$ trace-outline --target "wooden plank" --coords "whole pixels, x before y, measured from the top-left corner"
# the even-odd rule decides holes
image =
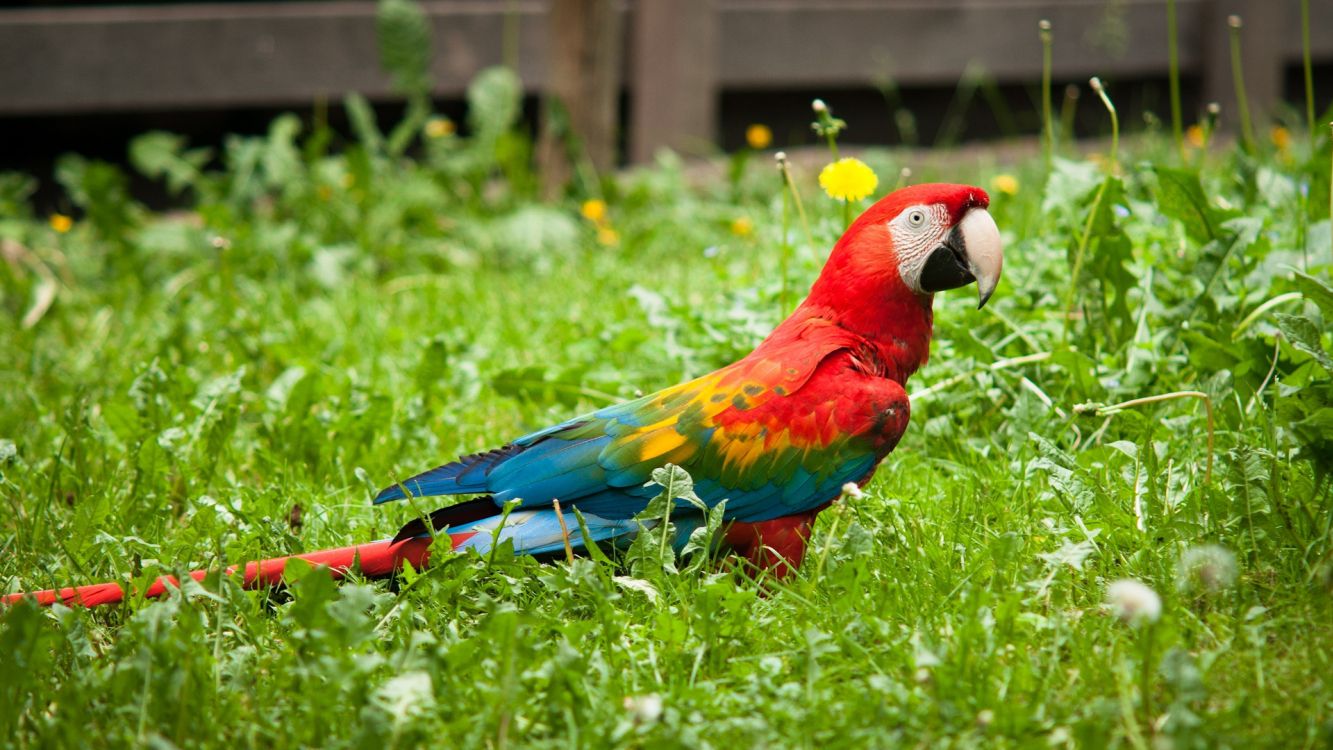
[[[1050,19],[1054,28],[1053,66],[1060,77],[1129,76],[1161,73],[1167,64],[1164,2],[1160,0],[1095,0],[975,2],[908,0],[888,4],[859,0],[837,0],[815,4],[793,0],[754,0],[732,4],[722,16],[723,52],[721,82],[725,87],[819,86],[851,82],[864,83],[889,77],[904,85],[948,85],[956,82],[969,63],[1001,81],[1027,81],[1040,74],[1041,52],[1037,29],[1039,20]],[[1178,0],[1181,40],[1195,40],[1197,19],[1205,0]],[[1201,58],[1196,44],[1186,44],[1181,50],[1181,65],[1188,70],[1196,69]]]
[[[302,104],[355,89],[377,100],[391,96],[387,78],[379,70],[374,28],[374,3],[361,0],[316,0],[301,2],[0,9],[0,115]],[[691,1],[633,0],[631,6],[661,25],[637,25],[635,36],[649,50],[670,45],[669,35],[681,33],[686,65],[716,55],[714,87],[751,89],[867,85],[891,75],[902,85],[953,85],[970,61],[1002,81],[1031,81],[1041,70],[1035,23],[1045,17],[1055,24],[1054,64],[1059,78],[1163,75],[1166,64],[1164,0],[716,0],[715,43],[701,44],[683,27]],[[423,0],[435,29],[434,93],[457,97],[479,69],[501,62],[506,13],[512,13],[518,30],[519,73],[530,92],[546,86],[546,0]],[[1190,75],[1203,73],[1207,52],[1201,27],[1210,0],[1179,0],[1182,69]],[[1298,0],[1268,0],[1263,6],[1285,5],[1285,25],[1275,32],[1284,65],[1296,65],[1300,58]],[[1318,0],[1312,3],[1312,40],[1317,61],[1333,60],[1333,2]],[[1248,11],[1250,30],[1258,33],[1262,19]]]
[[[638,0],[634,10],[633,33],[633,79],[630,145],[632,160],[637,163],[649,162],[659,148],[668,147],[683,153],[705,153],[715,149],[718,45],[718,16],[713,0]]]
[[[319,96],[339,97],[352,90],[377,99],[391,96],[388,77],[379,70],[374,3],[336,0],[332,2],[218,4],[0,10],[0,113],[39,113],[306,103]],[[500,63],[506,8],[512,8],[518,22],[519,72],[526,86],[536,90],[544,84],[544,3],[537,0],[516,0],[510,3],[427,0],[422,4],[433,21],[436,53],[432,70],[438,96],[459,95],[478,70]]]

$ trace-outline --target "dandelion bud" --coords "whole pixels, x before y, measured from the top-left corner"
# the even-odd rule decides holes
[[[1046,19],[1041,19],[1038,24],[1039,30],[1042,34],[1048,34],[1052,31],[1052,26],[1050,21]]]
[[[1077,101],[1081,95],[1078,86],[1075,84],[1068,84],[1065,88],[1064,94],[1066,99],[1073,101]]]
[[[1107,601],[1115,615],[1124,622],[1133,625],[1142,622],[1155,623],[1161,616],[1162,604],[1158,594],[1140,581],[1129,579],[1122,579],[1114,582],[1107,588]]]
[[[779,169],[785,169],[788,160],[785,151],[777,151],[774,156],[777,165]]]
[[[1214,101],[1207,104],[1206,110],[1209,115],[1215,117],[1219,115],[1221,108],[1219,103]]]
[[[1089,83],[1091,88],[1096,92],[1100,94],[1104,91],[1104,87],[1102,83],[1098,77],[1095,76],[1090,79]]]
[[[1242,26],[1242,20],[1240,16],[1235,14],[1228,16],[1227,23],[1233,29],[1240,29]]]
[[[822,114],[828,111],[828,107],[822,99],[815,98],[812,103],[812,110],[817,114]]]

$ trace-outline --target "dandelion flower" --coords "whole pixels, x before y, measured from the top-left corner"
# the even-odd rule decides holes
[[[597,199],[591,199],[584,202],[581,206],[580,212],[585,219],[595,223],[601,223],[606,219],[607,211],[607,205],[603,200]]]
[[[64,234],[70,231],[73,225],[73,219],[65,214],[55,213],[49,217],[49,224],[52,229],[58,233]]]
[[[1011,196],[1016,195],[1019,189],[1019,184],[1016,178],[1012,174],[997,174],[992,180],[992,187],[994,191],[1006,194]]]
[[[747,129],[745,135],[747,144],[751,149],[760,150],[767,148],[772,143],[772,132],[770,128],[763,124],[751,124]]]
[[[741,216],[734,219],[730,225],[730,230],[734,236],[743,238],[751,236],[754,230],[754,226],[752,220],[746,216]]]
[[[1121,579],[1110,584],[1107,589],[1107,602],[1118,618],[1129,624],[1137,624],[1142,621],[1153,623],[1160,619],[1162,607],[1161,599],[1156,592],[1140,581],[1129,579]]]
[[[433,139],[437,139],[454,134],[456,130],[456,126],[450,119],[443,117],[437,117],[429,120],[425,126],[425,132],[427,136]]]
[[[1180,559],[1177,569],[1177,587],[1184,591],[1200,591],[1210,593],[1230,587],[1236,578],[1237,566],[1234,554],[1225,548],[1217,545],[1202,545],[1187,549]]]
[[[847,482],[842,487],[841,493],[843,497],[854,500],[858,500],[864,498],[864,493],[860,486],[853,482]]]
[[[617,231],[609,226],[602,225],[597,228],[597,239],[599,243],[605,246],[615,246],[619,244],[619,235]]]
[[[1203,148],[1205,144],[1205,136],[1203,128],[1199,125],[1195,124],[1188,127],[1185,134],[1185,139],[1188,144],[1195,148]]]
[[[661,696],[654,693],[641,696],[625,696],[622,704],[625,710],[633,716],[636,723],[643,724],[655,724],[661,716],[663,709],[663,702]]]
[[[1270,132],[1270,137],[1274,145],[1278,151],[1285,154],[1289,148],[1291,141],[1291,137],[1290,133],[1286,128],[1279,126],[1274,126]]]
[[[848,202],[859,201],[872,194],[878,185],[878,178],[870,167],[858,159],[852,158],[843,158],[824,167],[819,176],[820,185],[830,197]]]

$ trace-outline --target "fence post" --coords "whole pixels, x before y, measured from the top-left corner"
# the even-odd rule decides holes
[[[705,153],[714,148],[719,47],[717,11],[713,0],[638,0],[633,7],[633,76],[630,150],[633,163],[649,162],[658,148],[667,147],[686,153]]]
[[[538,159],[541,167],[543,192],[548,198],[557,195],[569,181],[573,166],[572,160],[587,158],[595,169],[602,171],[613,169],[616,163],[617,116],[623,42],[621,13],[616,0],[552,0],[548,14],[549,34],[547,86],[543,100],[541,135],[538,147]]]

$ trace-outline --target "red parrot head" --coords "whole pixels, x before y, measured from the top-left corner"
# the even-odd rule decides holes
[[[876,360],[888,365],[886,372],[903,381],[927,361],[933,324],[933,293],[977,283],[980,303],[984,307],[1000,280],[1003,250],[998,229],[988,211],[989,197],[980,187],[951,184],[923,184],[897,190],[874,204],[853,222],[835,246],[825,266],[800,309],[778,330],[798,327],[811,317],[836,322],[840,327],[860,335],[880,349]]]
[[[985,191],[973,186],[953,184],[921,184],[900,189],[881,199],[856,219],[839,241],[820,280],[838,280],[836,295],[848,300],[848,295],[862,303],[869,302],[863,294],[899,296],[905,291],[926,299],[933,293],[977,283],[980,305],[984,306],[999,282],[1003,258],[999,231],[988,211],[989,198]]]

